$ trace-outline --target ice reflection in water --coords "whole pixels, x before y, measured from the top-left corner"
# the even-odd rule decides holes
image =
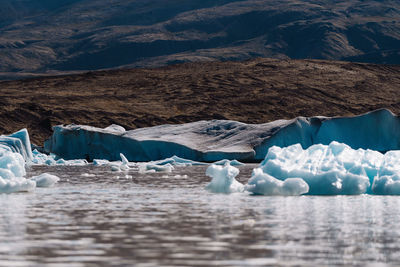
[[[204,176],[205,167],[179,168],[170,174],[139,174],[132,172],[127,180],[123,174],[110,172],[96,167],[35,167],[33,174],[45,171],[59,175],[62,181],[54,188],[37,189],[34,193],[23,193],[0,196],[0,266],[89,266],[93,265],[178,266],[243,266],[316,265],[361,265],[383,263],[400,264],[398,223],[400,219],[400,197],[391,196],[279,197],[256,197],[243,194],[224,195],[207,193],[203,188],[210,179]],[[254,166],[243,166],[238,180],[245,181]],[[174,177],[178,174],[189,177]]]

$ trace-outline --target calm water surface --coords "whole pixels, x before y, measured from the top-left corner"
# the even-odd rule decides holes
[[[59,176],[62,180],[53,188],[38,189],[34,192],[5,195],[0,195],[0,266],[202,266],[346,266],[350,265],[367,266],[400,266],[400,197],[390,196],[335,196],[269,197],[240,194],[225,195],[208,193],[203,188],[210,179],[204,176],[205,167],[194,167],[178,168],[171,173],[142,174],[132,171],[127,178],[124,173],[113,173],[104,168],[88,166],[82,167],[35,167],[29,174],[48,172]],[[242,166],[239,180],[246,182],[254,165]]]

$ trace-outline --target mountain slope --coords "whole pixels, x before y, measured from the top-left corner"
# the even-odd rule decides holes
[[[323,1],[293,0],[249,0],[245,1],[219,0],[192,1],[178,0],[165,1],[157,0],[66,0],[62,1],[4,0],[0,2],[0,71],[5,76],[13,76],[18,74],[89,70],[122,67],[151,67],[180,62],[223,60],[239,60],[256,57],[335,59],[382,63],[400,63],[400,2],[389,0],[376,1],[370,0]]]
[[[289,119],[299,116],[310,116],[323,115],[328,116],[355,115],[380,108],[387,108],[398,114],[400,110],[400,66],[365,64],[332,61],[255,59],[243,62],[224,62],[188,63],[153,69],[137,69],[90,72],[83,74],[0,82],[0,133],[14,132],[24,127],[28,127],[32,140],[38,144],[51,135],[51,127],[55,125],[75,123],[103,127],[115,123],[130,129],[163,124],[192,122],[207,119],[227,119],[250,123],[262,123],[279,119]]]

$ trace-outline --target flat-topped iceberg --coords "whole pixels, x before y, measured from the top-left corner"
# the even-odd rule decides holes
[[[300,144],[304,149],[316,144],[322,144],[327,145],[333,141],[345,143],[354,149],[364,148],[383,152],[400,149],[400,119],[388,110],[382,109],[353,117],[336,117],[332,118],[322,117],[300,117],[290,120],[280,120],[263,124],[247,124],[233,121],[221,120],[202,121],[178,125],[164,125],[127,131],[121,127],[113,125],[104,129],[80,125],[55,126],[53,135],[45,144],[46,151],[65,159],[105,159],[114,161],[120,159],[119,154],[123,153],[129,161],[151,161],[160,160],[174,156],[194,161],[211,162],[226,159],[231,160],[235,159],[244,162],[259,162],[264,159],[270,147],[274,146],[285,147],[295,144]]]

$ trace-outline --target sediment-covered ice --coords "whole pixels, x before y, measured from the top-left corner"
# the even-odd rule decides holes
[[[213,164],[208,167],[205,174],[213,179],[211,181],[206,187],[207,190],[214,193],[229,193],[244,192],[244,185],[237,181],[235,178],[239,173],[239,169],[235,168],[228,163],[223,166]]]
[[[168,158],[174,156],[200,162],[213,162],[225,159],[246,162],[259,162],[264,159],[270,147],[275,146],[284,147],[299,143],[304,149],[316,144],[323,144],[327,145],[334,141],[345,143],[354,149],[362,148],[383,152],[400,149],[400,119],[388,110],[381,109],[358,116],[329,118],[325,117],[300,117],[290,120],[280,120],[263,124],[247,124],[233,121],[221,120],[202,121],[178,125],[164,125],[127,131],[115,125],[103,129],[80,125],[55,126],[53,135],[45,144],[45,149],[64,159],[105,159],[113,161],[119,160],[119,153],[123,153],[129,161],[153,161]]]
[[[31,177],[30,180],[36,182],[36,187],[50,187],[52,186],[59,181],[59,177],[46,173],[39,174],[41,175]]]
[[[336,142],[332,142],[328,145],[324,145],[320,144],[304,149],[298,144],[282,148],[275,146],[270,148],[265,158],[260,167],[263,172],[279,180],[283,181],[289,178],[301,178],[309,185],[309,194],[327,195],[348,194],[361,194],[365,193],[380,194],[400,194],[400,151],[390,151],[384,154],[373,150],[353,149],[348,145]]]

